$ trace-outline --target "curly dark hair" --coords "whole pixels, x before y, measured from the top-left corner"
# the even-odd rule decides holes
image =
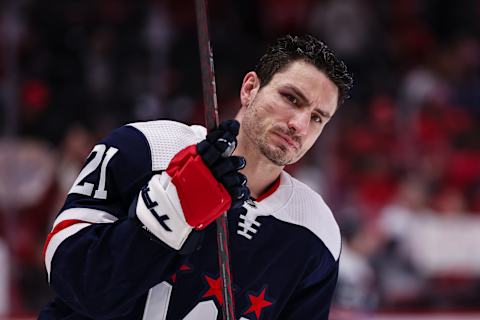
[[[269,47],[266,52],[260,59],[258,64],[256,65],[255,70],[260,80],[261,87],[267,85],[275,74],[292,62],[298,60],[303,60],[314,65],[321,71],[325,73],[331,81],[335,83],[339,90],[338,105],[341,105],[349,96],[349,92],[353,85],[353,78],[347,69],[345,63],[336,57],[332,51],[325,43],[310,35],[294,36],[288,35],[277,39],[275,44]]]

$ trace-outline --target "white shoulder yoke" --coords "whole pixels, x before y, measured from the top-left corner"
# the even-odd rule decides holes
[[[206,130],[203,126],[195,125],[189,126],[182,123],[168,120],[158,120],[156,121],[140,122],[128,124],[141,132],[145,137],[149,145],[151,151],[152,165],[152,170],[155,171],[165,170],[173,156],[186,147],[190,145],[195,144],[204,139],[206,135]]]
[[[328,248],[335,260],[338,260],[341,248],[341,237],[338,225],[330,209],[319,194],[303,183],[294,178],[284,171],[281,177],[284,189],[290,189],[290,192],[286,192],[284,196],[280,194],[278,196],[288,202],[272,215],[282,221],[305,227],[315,234],[325,245]],[[292,188],[285,188],[289,183]],[[281,193],[285,192],[281,190],[277,190]],[[276,201],[281,200],[276,197]],[[263,201],[270,200],[268,198]]]

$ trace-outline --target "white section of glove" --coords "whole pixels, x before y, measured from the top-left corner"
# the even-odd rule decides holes
[[[138,218],[146,228],[150,232],[166,244],[175,250],[179,250],[182,246],[193,228],[186,222],[175,185],[171,181],[170,177],[165,171],[161,174],[154,175],[150,180],[146,188],[142,189],[139,194],[136,209],[136,214]]]

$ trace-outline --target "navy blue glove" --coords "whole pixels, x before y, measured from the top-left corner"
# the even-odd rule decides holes
[[[250,192],[247,186],[247,178],[238,171],[244,168],[246,164],[245,158],[238,156],[231,156],[237,144],[236,136],[238,135],[240,126],[239,122],[235,120],[225,120],[220,123],[219,127],[213,130],[207,134],[206,139],[197,144],[197,150],[202,159],[217,180],[222,183],[229,193],[232,199],[231,208],[237,208],[242,206],[244,202],[250,197]]]

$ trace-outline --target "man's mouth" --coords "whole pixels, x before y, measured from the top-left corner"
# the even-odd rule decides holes
[[[293,149],[298,150],[300,149],[300,143],[295,139],[289,135],[278,131],[274,131],[273,133],[277,136],[287,145],[291,148],[295,148]]]

